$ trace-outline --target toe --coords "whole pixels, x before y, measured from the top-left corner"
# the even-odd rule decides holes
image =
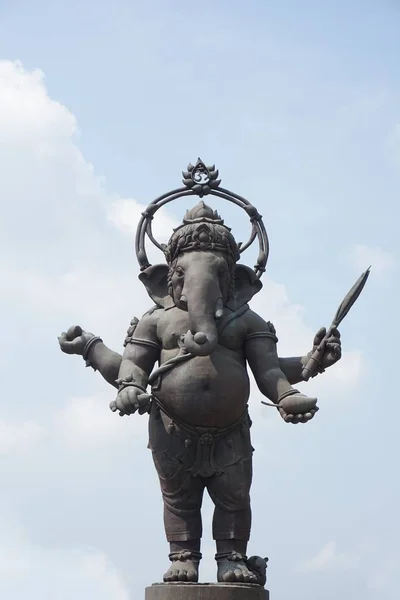
[[[197,582],[198,577],[196,571],[193,569],[189,569],[187,573],[187,581],[193,582]]]
[[[187,573],[186,569],[183,569],[179,571],[178,578],[179,581],[187,581]]]
[[[235,577],[236,581],[240,582],[244,582],[244,577],[243,572],[239,569],[235,569],[234,572]]]
[[[175,570],[173,570],[170,575],[171,575],[171,581],[178,581],[179,579],[179,571]]]
[[[223,581],[226,582],[231,582],[236,580],[236,578],[234,572],[229,570],[230,571],[225,572],[223,576]]]

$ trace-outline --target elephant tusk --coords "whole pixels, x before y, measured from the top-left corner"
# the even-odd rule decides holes
[[[182,294],[180,298],[179,303],[181,307],[187,310],[187,300],[186,296]]]
[[[215,311],[215,317],[216,319],[220,319],[223,315],[224,309],[222,298],[219,298],[217,301]]]

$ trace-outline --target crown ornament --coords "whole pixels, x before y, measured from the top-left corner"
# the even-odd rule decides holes
[[[177,253],[196,249],[201,250],[210,249],[227,252],[232,259],[237,261],[242,253],[257,239],[259,247],[259,253],[254,269],[256,277],[260,278],[265,271],[269,253],[269,239],[262,218],[255,207],[245,198],[222,187],[218,171],[214,165],[208,166],[199,158],[195,165],[189,164],[186,171],[182,172],[184,186],[163,194],[150,203],[142,215],[137,228],[135,243],[135,251],[141,272],[151,266],[146,253],[146,237],[164,253],[169,263]],[[236,244],[230,230],[217,212],[201,200],[196,206],[186,212],[183,223],[174,230],[168,245],[160,244],[154,237],[152,231],[152,222],[156,213],[160,208],[177,199],[196,195],[201,198],[206,195],[212,195],[230,202],[243,209],[248,215],[251,225],[251,235],[245,244]]]
[[[210,193],[212,189],[218,188],[221,182],[218,178],[219,172],[215,167],[215,165],[207,166],[199,157],[195,165],[189,164],[186,171],[182,171],[183,179],[183,184],[188,188],[192,190],[201,197]]]

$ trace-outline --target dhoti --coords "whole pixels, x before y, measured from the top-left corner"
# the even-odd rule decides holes
[[[238,422],[225,429],[193,427],[177,420],[158,402],[154,401],[151,408],[149,424],[149,444],[160,482],[164,504],[164,522],[167,541],[184,541],[201,538],[202,532],[201,509],[204,490],[207,490],[215,506],[213,521],[213,539],[218,540],[237,539],[247,541],[250,535],[251,522],[250,489],[252,478],[252,458],[253,450],[250,437],[251,422],[247,410]]]

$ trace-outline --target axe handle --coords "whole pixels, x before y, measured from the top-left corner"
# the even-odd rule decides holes
[[[302,376],[304,381],[308,381],[317,371],[318,367],[321,363],[326,347],[326,343],[328,339],[331,335],[333,330],[339,325],[334,321],[331,325],[327,331],[325,335],[317,347],[308,360],[302,371]]]

